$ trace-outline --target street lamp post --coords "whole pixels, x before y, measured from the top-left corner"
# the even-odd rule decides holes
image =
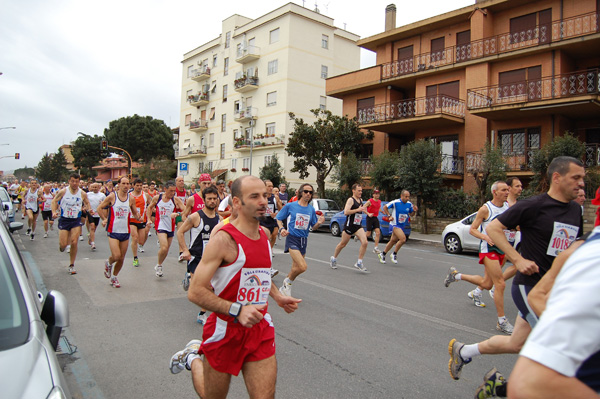
[[[5,129],[16,129],[16,127],[0,127],[0,130]]]

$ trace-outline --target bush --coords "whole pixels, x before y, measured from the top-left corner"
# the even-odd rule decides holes
[[[456,190],[450,188],[443,191],[441,197],[445,200],[438,201],[432,208],[436,213],[436,217],[443,218],[462,218],[478,210],[480,206],[476,195],[470,195],[465,193],[462,189]]]
[[[585,185],[586,198],[589,200],[595,198],[596,192],[600,186],[600,167],[596,167],[592,168],[588,168],[586,171],[586,174],[584,179]]]

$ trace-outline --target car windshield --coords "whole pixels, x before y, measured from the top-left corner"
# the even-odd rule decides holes
[[[339,210],[339,208],[336,203],[332,200],[318,200],[319,209],[324,211],[333,210]]]
[[[21,345],[27,341],[29,334],[29,322],[28,315],[23,295],[12,264],[4,247],[0,245],[0,351],[6,350]]]
[[[5,202],[9,202],[11,201],[6,190],[0,190],[0,201]]]

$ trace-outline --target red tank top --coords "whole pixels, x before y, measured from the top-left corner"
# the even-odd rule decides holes
[[[181,199],[181,201],[185,204],[186,201],[188,196],[186,190],[180,191],[176,188],[176,192],[175,196]],[[182,212],[183,210],[176,207],[175,210],[175,212]]]
[[[367,208],[367,212],[370,213],[372,213],[374,217],[376,217],[380,214],[379,213],[381,206],[381,200],[374,200],[372,197],[369,201],[371,205]]]
[[[238,245],[238,254],[236,260],[230,264],[220,266],[215,273],[211,281],[215,294],[221,298],[234,302],[257,304],[267,304],[262,314],[267,313],[268,300],[271,284],[271,249],[268,239],[263,230],[259,228],[260,238],[256,240],[252,240],[239,231],[236,227],[229,223],[222,227],[220,231],[228,233]],[[233,321],[232,317],[219,314],[218,317],[228,321]]]
[[[193,203],[192,213],[202,209],[205,207],[205,204],[199,193],[195,193],[193,196],[194,204]]]

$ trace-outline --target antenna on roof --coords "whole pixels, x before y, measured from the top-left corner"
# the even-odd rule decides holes
[[[318,13],[320,13],[319,9],[318,8],[318,4],[315,0],[315,7],[314,11]]]

